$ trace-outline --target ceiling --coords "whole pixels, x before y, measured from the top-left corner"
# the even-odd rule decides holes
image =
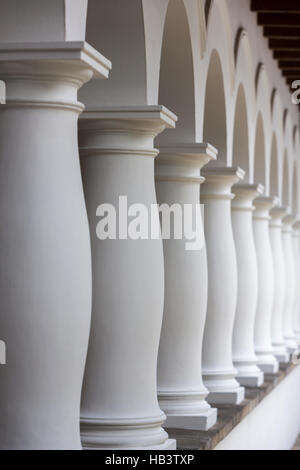
[[[257,19],[258,25],[263,26],[264,36],[268,38],[269,46],[273,53],[274,59],[278,60],[278,64],[289,87],[294,80],[300,80],[300,0],[251,0],[251,10],[257,13]]]

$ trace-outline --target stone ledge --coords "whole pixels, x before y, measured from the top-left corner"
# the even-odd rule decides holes
[[[288,374],[298,366],[290,364],[281,364],[279,372],[275,374],[265,374],[265,383],[260,387],[252,387],[254,388],[245,387],[246,391],[246,399],[239,405],[226,405],[218,407],[218,420],[215,426],[208,431],[200,431],[181,429],[176,429],[166,428],[170,438],[177,440],[177,449],[192,450],[213,450],[248,414],[267,396],[281,383]]]

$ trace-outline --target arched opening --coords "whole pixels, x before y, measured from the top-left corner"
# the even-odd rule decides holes
[[[293,170],[293,207],[292,209],[294,214],[298,214],[298,185],[297,170],[297,166],[295,162]]]
[[[266,159],[265,152],[265,136],[264,132],[263,121],[261,113],[259,113],[256,126],[255,152],[254,173],[254,179],[256,184],[261,184],[265,186],[266,184],[266,172],[265,157]]]
[[[287,152],[286,150],[284,154],[283,169],[282,189],[282,203],[285,207],[289,207],[289,176],[288,159]]]
[[[204,141],[209,143],[218,149],[218,157],[217,162],[226,165],[227,161],[227,136],[226,113],[225,93],[224,88],[223,74],[220,59],[217,51],[213,51],[211,56],[207,79],[205,99],[204,118]]]
[[[273,134],[272,142],[271,157],[270,179],[270,195],[276,197],[274,196],[279,197],[279,182],[278,161],[278,151],[277,140],[275,134]]]
[[[159,102],[168,108],[178,116],[178,121],[175,130],[168,130],[159,136],[159,142],[175,142],[184,143],[195,142],[195,108],[194,79],[193,58],[191,40],[188,20],[184,4],[182,0],[171,0],[167,10],[162,46],[160,72],[159,97]]]
[[[86,38],[87,42],[109,59],[113,64],[109,79],[101,81],[101,87],[98,80],[92,80],[83,86],[79,92],[79,98],[87,107],[104,106],[121,106],[144,105],[146,101],[146,84],[147,80],[145,50],[145,33],[143,11],[140,0],[118,0],[110,1],[88,0]]]
[[[245,182],[249,181],[249,147],[248,124],[247,112],[246,99],[243,85],[240,85],[239,88],[236,102],[235,115],[234,131],[233,148],[233,166],[239,166],[246,171]]]
[[[206,22],[208,22],[208,19],[210,11],[212,4],[212,0],[205,0],[205,14]]]

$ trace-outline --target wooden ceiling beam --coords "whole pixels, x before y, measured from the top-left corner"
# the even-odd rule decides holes
[[[282,14],[284,13],[258,13],[257,17],[258,23],[258,25],[263,26],[284,26],[288,27],[299,26],[300,24],[300,13]]]
[[[300,5],[299,0],[251,0],[251,10],[259,12],[275,12],[273,11],[282,12],[300,12]]]
[[[300,39],[269,39],[269,45],[270,49],[281,50],[287,50],[300,51]]]
[[[282,70],[282,75],[287,78],[290,78],[295,80],[299,79],[300,81],[300,69],[299,71],[295,70],[296,71],[291,71],[287,70],[289,71]]]
[[[271,26],[268,26],[264,27],[264,35],[265,37],[274,38],[279,38],[277,37],[284,38],[296,38],[300,39],[300,26],[298,27],[285,27]]]
[[[273,55],[274,59],[280,60],[283,61],[300,61],[300,53],[299,51],[279,50],[274,50]]]
[[[281,69],[288,70],[292,70],[299,69],[300,71],[300,59],[299,61],[279,60],[278,64]]]

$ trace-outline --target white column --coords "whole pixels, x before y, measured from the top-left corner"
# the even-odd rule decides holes
[[[80,170],[77,140],[77,122],[84,105],[77,102],[77,89],[92,77],[94,72],[99,76],[107,76],[110,63],[87,44],[69,42],[67,48],[65,43],[49,44],[0,44],[0,76],[6,83],[6,105],[0,105],[0,216],[1,220],[0,241],[0,295],[1,303],[0,326],[1,337],[7,344],[7,364],[1,367],[0,406],[0,449],[80,449],[79,418],[81,388],[89,334],[91,302],[91,266],[89,233]]]
[[[256,209],[254,213],[254,235],[258,267],[258,297],[255,326],[255,351],[258,358],[258,366],[266,373],[276,373],[279,368],[279,364],[274,354],[271,337],[271,327],[273,306],[274,290],[274,271],[269,229],[270,211],[274,204],[274,199],[270,197],[259,197],[254,202]]]
[[[283,246],[285,262],[287,281],[285,294],[284,313],[284,321],[283,326],[285,343],[289,352],[292,353],[297,349],[297,343],[294,328],[294,304],[296,289],[300,287],[296,286],[294,258],[293,235],[293,229],[292,227],[295,221],[295,216],[288,214],[283,220],[284,227],[282,233]]]
[[[201,201],[204,205],[204,227],[207,251],[208,273],[208,303],[203,345],[203,371],[204,383],[209,391],[208,402],[218,404],[238,404],[244,399],[244,388],[236,381],[237,371],[233,368],[232,347],[232,341],[233,329],[237,298],[237,265],[231,218],[231,200],[234,196],[231,192],[231,187],[244,177],[244,171],[239,168],[233,168],[211,167],[204,170],[203,174],[206,179],[201,191]]]
[[[271,218],[269,231],[273,258],[274,276],[274,292],[272,316],[271,327],[271,336],[274,356],[281,363],[287,363],[289,360],[289,354],[286,347],[283,334],[283,324],[285,312],[284,308],[286,281],[285,263],[282,242],[282,220],[285,215],[285,209],[281,207],[275,207],[270,211]]]
[[[293,244],[294,256],[295,278],[296,282],[294,308],[294,331],[296,338],[298,346],[300,346],[300,288],[299,290],[300,284],[300,221],[298,220],[293,227]]]
[[[83,179],[91,234],[93,275],[93,299],[91,331],[83,390],[81,417],[82,440],[84,448],[105,449],[168,449],[175,448],[175,442],[168,440],[168,436],[162,427],[166,417],[157,404],[157,359],[163,311],[164,287],[163,245],[159,232],[159,217],[155,207],[157,239],[150,239],[147,224],[147,214],[143,215],[144,210],[149,211],[156,202],[154,175],[154,160],[158,152],[153,147],[153,138],[167,127],[174,127],[176,118],[171,112],[161,106],[99,109],[84,113],[80,125],[80,149]],[[100,204],[109,204],[114,207],[104,209],[117,217],[117,236],[114,240],[114,225],[106,226],[111,238],[100,240]],[[133,233],[135,223],[137,231],[140,222],[143,239]],[[128,233],[136,235],[137,239],[127,238]],[[120,200],[120,196],[127,196],[127,201]],[[130,224],[127,229],[127,212]]]
[[[174,209],[175,217],[179,210],[183,215],[183,223],[180,227],[190,231],[197,231],[197,239],[188,240],[189,234],[184,232],[180,240],[174,237],[175,223],[171,223],[171,238],[164,239],[165,285],[165,297],[163,322],[158,359],[158,390],[159,404],[167,416],[166,427],[206,430],[216,423],[217,413],[216,409],[212,409],[205,399],[208,394],[202,379],[202,345],[207,303],[207,267],[202,218],[200,210],[200,185],[203,181],[200,175],[201,168],[216,156],[216,149],[206,144],[195,144],[172,148],[160,148],[160,153],[156,162],[156,191],[159,204],[167,204],[170,209]],[[192,216],[192,221],[187,217],[190,212]],[[198,207],[198,217],[196,213]]]
[[[254,331],[258,292],[258,275],[256,253],[254,241],[252,216],[254,209],[253,200],[262,194],[264,188],[260,185],[248,185],[234,185],[232,191],[235,196],[232,202],[232,221],[236,252],[237,257],[238,275],[238,290],[237,303],[233,335],[233,359],[234,365],[238,372],[237,379],[241,385],[250,386],[260,386],[264,380],[264,375],[260,368],[257,366],[258,360],[255,353],[254,340]]]

